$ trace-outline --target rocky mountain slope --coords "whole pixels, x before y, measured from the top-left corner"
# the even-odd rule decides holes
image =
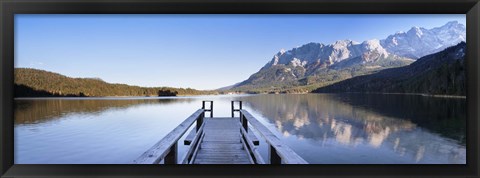
[[[257,91],[261,92],[270,91],[287,91],[293,88],[297,88],[301,92],[328,85],[343,80],[357,76],[369,74],[385,69],[405,66],[410,64],[420,57],[432,53],[437,52],[465,40],[466,33],[465,26],[457,22],[450,22],[440,27],[429,29],[417,27],[412,27],[408,32],[399,32],[382,40],[373,39],[365,41],[361,43],[349,40],[341,40],[337,41],[333,44],[309,43],[287,51],[281,50],[263,67],[258,72],[251,75],[248,79],[233,86],[231,90],[248,91]]]

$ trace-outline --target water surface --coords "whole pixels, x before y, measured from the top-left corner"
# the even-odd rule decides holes
[[[15,106],[15,164],[128,164],[148,149],[200,107],[202,100],[214,100],[214,117],[230,116],[230,100],[244,100],[244,106],[276,135],[306,160],[310,163],[325,164],[466,164],[465,140],[466,130],[466,99],[444,98],[404,95],[360,94],[313,94],[287,95],[234,95],[212,96],[145,98],[59,98],[37,99],[17,99]],[[262,156],[267,159],[267,144],[261,139],[260,148]],[[179,144],[180,158],[188,147],[183,145],[183,138]]]

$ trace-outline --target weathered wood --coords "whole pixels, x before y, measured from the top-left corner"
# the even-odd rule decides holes
[[[234,115],[234,112],[240,112],[240,111],[242,108],[242,101],[231,101],[231,114],[233,119]],[[239,109],[235,109],[234,104],[236,102],[240,103],[239,104]]]
[[[200,145],[201,140],[204,138],[205,134],[206,133],[203,133],[200,139],[195,148],[195,150],[192,155],[192,160],[191,158],[189,162],[187,163],[192,164],[193,164],[193,160],[194,161],[196,156],[198,153],[198,152]]]
[[[203,109],[199,109],[190,116],[178,126],[169,133],[161,140],[158,142],[133,162],[139,164],[158,164],[166,155],[170,150],[171,147],[174,146],[191,125],[199,118],[204,111]]]
[[[192,157],[193,153],[195,153],[198,148],[200,144],[199,144],[203,138],[204,134],[203,130],[204,126],[203,124],[199,129],[197,135],[196,133],[193,139],[192,137],[192,143],[187,152],[184,156],[184,157],[181,162],[183,164],[187,164]]]
[[[225,144],[217,143],[202,143],[200,147],[200,149],[211,149],[222,150],[243,149],[243,145],[240,143],[233,144],[231,143],[223,143]]]
[[[201,149],[201,151],[203,154],[218,154],[216,153],[221,154],[243,154],[245,151],[241,149],[224,150],[208,149],[205,148]]]
[[[249,133],[246,132],[245,129],[241,128],[241,130],[243,137],[245,141],[248,145],[249,150],[250,150],[249,152],[253,158],[254,159],[253,161],[258,164],[265,164],[265,162],[258,151],[257,147],[255,146],[254,141],[251,140],[249,136]]]
[[[200,144],[197,155],[195,157],[193,163],[197,164],[251,164],[250,157],[241,140],[241,134],[239,131],[240,127],[240,123],[238,122],[238,118],[231,118],[207,118],[205,124],[204,129],[205,135]]]
[[[258,146],[260,143],[259,139],[257,137],[251,129],[249,127],[248,133],[247,131],[249,139],[251,140],[254,145]]]
[[[275,150],[275,151],[284,163],[289,164],[308,164],[308,162],[307,162],[297,154],[289,147],[282,143],[282,141],[278,138],[266,127],[262,124],[256,119],[247,111],[242,109],[241,113],[249,122],[259,133],[262,137],[264,137],[267,143],[271,145],[272,150],[271,151]]]
[[[203,122],[204,114],[203,112],[201,115],[202,116],[198,118],[196,122],[197,123],[196,125],[196,129],[192,129],[187,136],[184,141],[184,145],[190,145],[192,141],[197,135],[198,131],[199,133],[200,128],[204,126]]]
[[[282,159],[281,158],[278,154],[274,147],[270,145],[269,148],[269,156],[270,164],[280,164],[282,163]]]
[[[184,145],[190,145],[192,141],[193,141],[197,134],[197,130],[196,129],[192,129],[187,136],[184,141]]]
[[[202,132],[200,132],[202,133],[197,135],[200,136],[200,137],[194,140],[187,152],[184,156],[181,162],[181,164],[191,164],[195,157],[198,151],[198,149],[200,145],[200,143],[203,138],[205,134]]]
[[[213,101],[211,101],[210,114],[210,118],[213,118]]]
[[[245,151],[243,150],[238,150],[234,152],[233,151],[229,152],[217,152],[205,151],[201,150],[201,154],[196,157],[197,158],[202,158],[209,157],[207,158],[219,157],[223,158],[234,157],[244,157],[245,155]]]
[[[178,143],[174,143],[173,146],[170,147],[170,151],[167,154],[164,159],[164,164],[177,164],[178,147]]]
[[[231,101],[231,114],[233,119],[234,115],[234,109],[235,111],[234,106],[234,101]]]
[[[309,164],[299,156],[290,148],[284,144],[271,132],[248,112],[242,109],[242,101],[239,101],[239,109],[234,109],[234,103],[232,100],[232,117],[213,118],[213,101],[210,101],[210,109],[205,109],[205,101],[202,101],[202,109],[198,110],[189,117],[138,158],[133,162],[140,164],[156,164],[164,160],[164,164],[176,164],[178,157],[178,141],[188,130],[192,124],[196,121],[196,127],[189,133],[183,143],[190,146],[180,163],[185,164],[249,164],[254,163],[261,164],[265,164],[265,162],[259,153],[257,146],[259,141],[253,130],[249,128],[249,125],[256,129],[269,145],[269,155],[271,164],[279,164],[283,163],[290,164]],[[204,118],[206,110],[210,112],[210,118]],[[235,118],[233,112],[240,112],[240,117]]]
[[[241,142],[239,138],[234,138],[236,139],[230,138],[214,138],[208,137],[208,138],[203,140],[204,143],[214,142],[214,143],[218,142],[227,143],[239,143]]]
[[[245,152],[248,156],[247,155],[248,160],[252,163],[250,164],[255,164],[254,160],[251,155],[250,150],[248,148],[247,143],[246,145],[245,140],[242,139],[241,142],[244,148]]]
[[[251,162],[247,159],[221,159],[223,160],[215,159],[196,159],[193,164],[251,164]]]
[[[203,108],[206,112],[210,112],[210,118],[213,118],[213,101],[202,101],[202,110]],[[205,106],[205,102],[209,102],[210,104],[210,109],[206,109]]]
[[[248,121],[244,115],[240,113],[241,123],[242,121],[242,126],[247,132],[248,130]]]
[[[203,124],[204,116],[205,116],[205,112],[204,111],[198,119],[197,119],[196,123],[196,127],[197,133],[198,131]]]

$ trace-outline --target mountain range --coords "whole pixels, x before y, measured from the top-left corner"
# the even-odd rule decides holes
[[[243,91],[266,92],[308,92],[318,88],[330,85],[343,80],[358,76],[372,74],[385,69],[402,67],[412,64],[418,59],[424,56],[441,51],[447,48],[458,44],[466,39],[466,29],[464,25],[455,21],[451,21],[442,26],[429,29],[418,27],[413,27],[406,32],[398,32],[380,40],[376,39],[367,40],[362,43],[350,40],[339,40],[332,44],[310,43],[288,50],[281,50],[273,56],[274,57],[257,72],[253,74],[246,80],[232,86],[230,90]]]
[[[465,60],[466,43],[462,42],[457,45],[448,48],[436,53],[422,57],[411,64],[407,66],[396,68],[386,69],[373,74],[354,77],[328,86],[319,88],[313,91],[317,93],[354,92],[398,93],[424,93],[442,95],[460,95],[465,96],[466,94]]]

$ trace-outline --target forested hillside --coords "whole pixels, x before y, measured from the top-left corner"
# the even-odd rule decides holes
[[[345,80],[332,85],[320,88],[314,91],[319,93],[328,92],[376,92],[399,93],[418,93],[440,95],[466,95],[465,60],[466,43],[462,42],[457,45],[446,49],[440,52],[423,57],[408,66],[383,70],[375,74],[360,76]]]
[[[23,68],[15,68],[15,97],[35,97],[40,96],[44,97],[53,96],[99,96],[97,97],[106,96],[166,96],[189,95],[214,94],[214,91],[202,91],[189,88],[153,87],[145,87],[133,86],[122,84],[114,84],[108,83],[100,79],[90,78],[72,78],[59,74],[42,70]]]

